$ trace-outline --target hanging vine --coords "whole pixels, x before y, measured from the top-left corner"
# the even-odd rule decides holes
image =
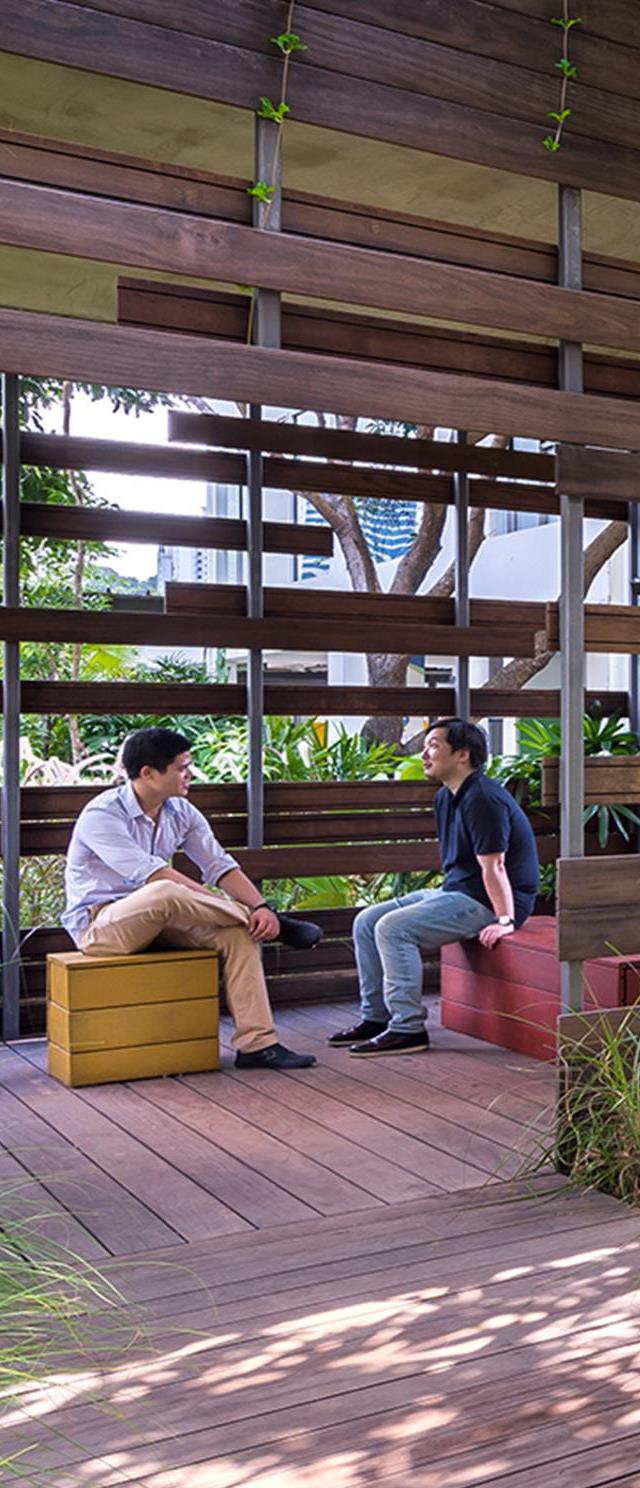
[[[555,123],[555,130],[546,135],[542,145],[550,152],[555,153],[560,149],[562,135],[566,122],[573,112],[567,103],[569,84],[577,78],[577,68],[569,57],[570,38],[572,29],[581,23],[582,17],[569,17],[569,0],[563,0],[563,16],[551,18],[550,24],[560,28],[562,33],[562,54],[560,60],[554,64],[562,76],[559,106],[557,110],[548,111],[547,117]]]
[[[294,53],[309,50],[297,33],[292,30],[295,0],[289,0],[287,20],[285,30],[270,40],[278,48],[283,61],[280,100],[276,106],[270,98],[264,96],[260,97],[257,116],[270,121],[276,125],[278,129],[273,165],[273,178],[270,182],[262,179],[255,182],[248,190],[248,194],[266,206],[265,218],[262,225],[265,226],[275,196],[278,168],[282,150],[283,125],[286,117],[291,111],[287,99],[287,94],[291,59]]]
[[[277,133],[272,168],[272,181],[258,179],[248,190],[248,194],[264,206],[265,210],[259,225],[264,231],[267,227],[276,191],[279,166],[281,158],[284,123],[291,111],[287,99],[290,66],[292,55],[309,49],[292,27],[296,0],[289,0],[285,30],[270,40],[278,49],[282,58],[282,74],[280,92],[280,100],[276,106],[268,96],[260,96],[257,117],[272,122],[277,128]],[[256,293],[252,288],[246,339],[248,345],[252,344]]]

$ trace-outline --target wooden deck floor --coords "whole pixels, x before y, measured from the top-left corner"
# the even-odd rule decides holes
[[[45,1076],[45,1046],[31,1043],[0,1050],[0,1169],[18,1209],[38,1208],[41,1230],[97,1266],[117,1289],[117,1303],[98,1311],[79,1357],[49,1357],[45,1379],[24,1389],[5,1421],[0,1456],[30,1448],[20,1464],[24,1482],[44,1480],[58,1488],[107,1488],[134,1483],[149,1488],[349,1488],[389,1480],[389,1488],[469,1488],[500,1482],[506,1488],[548,1488],[553,1476],[566,1488],[640,1482],[637,1315],[640,1216],[601,1196],[567,1195],[555,1177],[518,1178],[523,1156],[548,1128],[554,1082],[552,1069],[440,1029],[429,1055],[365,1063],[326,1048],[324,1039],[345,1017],[345,1006],[284,1012],[278,1019],[283,1039],[318,1053],[319,1067],[296,1075],[234,1071],[229,1060],[222,1073],[68,1092]]]

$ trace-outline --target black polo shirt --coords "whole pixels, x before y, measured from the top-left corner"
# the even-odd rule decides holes
[[[445,875],[443,889],[462,892],[491,908],[491,904],[484,887],[478,856],[504,852],[506,870],[513,892],[515,925],[520,926],[532,911],[538,889],[539,867],[535,838],[530,824],[521,807],[503,786],[478,769],[466,778],[455,794],[444,785],[435,796],[435,809],[442,862]]]

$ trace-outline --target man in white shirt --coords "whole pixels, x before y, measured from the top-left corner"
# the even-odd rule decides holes
[[[67,906],[61,921],[79,948],[86,955],[133,954],[154,943],[177,948],[212,948],[220,953],[229,1008],[235,1024],[236,1065],[240,1067],[303,1068],[315,1064],[315,1056],[296,1054],[280,1044],[275,1030],[259,950],[260,943],[282,935],[282,923],[235,861],[219,844],[205,817],[187,799],[192,773],[190,741],[176,731],[148,727],[128,736],[120,757],[128,779],[126,785],[103,792],[83,809],[75,826],[68,851],[65,877]],[[200,868],[204,883],[198,884],[168,864],[175,852],[182,851]]]

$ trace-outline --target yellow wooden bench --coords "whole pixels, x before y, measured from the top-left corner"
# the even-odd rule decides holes
[[[176,950],[93,958],[78,952],[50,954],[47,958],[47,1017],[49,1048],[48,1072],[67,1086],[76,1086],[219,1069],[219,995],[218,956],[212,950]]]

